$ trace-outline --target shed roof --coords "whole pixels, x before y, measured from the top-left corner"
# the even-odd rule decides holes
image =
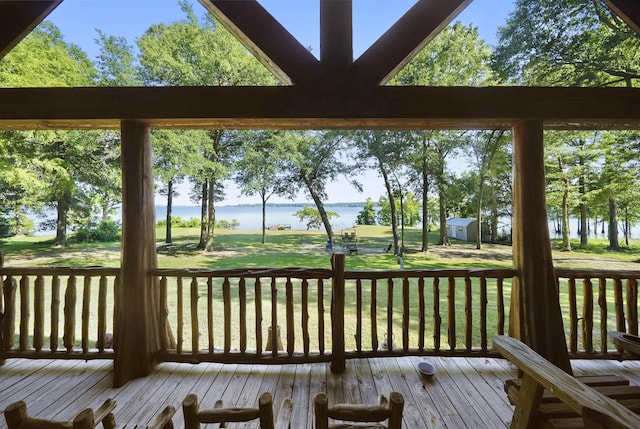
[[[457,226],[461,226],[465,227],[476,221],[476,219],[474,218],[449,218],[451,219],[447,219],[447,225]]]

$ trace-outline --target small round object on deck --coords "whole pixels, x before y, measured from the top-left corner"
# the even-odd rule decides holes
[[[421,374],[427,376],[433,376],[435,372],[435,368],[434,365],[428,362],[420,362],[418,365],[418,369]]]

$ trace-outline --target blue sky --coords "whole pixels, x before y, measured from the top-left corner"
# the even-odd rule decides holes
[[[60,28],[66,41],[77,44],[93,58],[98,51],[95,41],[97,34],[95,30],[99,29],[109,35],[125,37],[131,45],[135,46],[135,42],[151,24],[179,20],[184,16],[176,0],[66,0],[49,15],[48,19]],[[356,57],[389,28],[416,1],[406,0],[353,0],[354,32],[354,53]],[[305,46],[310,46],[315,53],[319,52],[319,0],[259,0],[262,5],[276,18]],[[475,0],[456,18],[463,23],[477,25],[481,37],[490,45],[495,45],[498,26],[503,25],[514,6],[514,0]],[[382,181],[374,171],[360,178],[364,186],[364,193],[358,193],[343,180],[328,185],[329,202],[365,201],[368,196],[377,201],[384,191]],[[239,198],[239,190],[230,183],[227,189],[227,198],[221,205],[259,202],[258,198]],[[180,186],[177,204],[193,204],[188,201],[188,187]],[[195,0],[191,0],[197,14],[201,14],[207,11]],[[156,196],[156,202],[162,205],[163,199]],[[303,201],[302,195],[297,201]],[[283,201],[274,199],[270,202]]]
[[[66,40],[78,44],[90,55],[94,55],[97,49],[94,43],[97,28],[111,35],[126,37],[131,44],[152,24],[180,19],[183,15],[176,0],[66,0],[51,13],[48,19],[61,28]],[[354,26],[354,53],[358,56],[407,10],[416,2],[411,0],[353,0]],[[319,0],[262,0],[259,2],[273,14],[305,46],[311,46],[314,52],[318,52],[319,24]],[[491,45],[495,43],[497,25],[503,24],[509,12],[513,10],[513,0],[474,0],[457,18],[465,23],[472,23],[479,28],[481,37]],[[197,1],[193,0],[194,9],[198,12],[207,12]]]

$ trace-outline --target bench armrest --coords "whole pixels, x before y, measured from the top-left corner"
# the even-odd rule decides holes
[[[631,429],[640,427],[640,417],[618,403],[584,384],[551,363],[520,341],[507,336],[496,336],[493,340],[494,348],[503,356],[518,367],[524,373],[523,388],[525,383],[536,384],[541,388],[537,389],[533,387],[526,393],[532,397],[520,396],[516,408],[515,416],[518,411],[518,407],[525,407],[529,406],[538,407],[540,398],[534,396],[542,394],[542,388],[546,388],[572,409],[582,416],[585,422],[596,422],[612,428]],[[524,404],[530,400],[531,404]]]

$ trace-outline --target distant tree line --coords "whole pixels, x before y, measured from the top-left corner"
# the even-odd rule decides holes
[[[210,251],[214,245],[217,204],[225,198],[225,182],[235,180],[244,195],[260,197],[262,204],[262,243],[266,241],[266,208],[273,195],[293,199],[303,196],[314,202],[317,214],[311,226],[324,228],[329,239],[333,236],[330,212],[325,209],[328,184],[344,177],[357,189],[361,189],[360,174],[369,169],[377,171],[385,189],[376,211],[368,200],[357,222],[386,224],[392,226],[394,251],[400,251],[400,227],[417,226],[423,229],[421,251],[428,251],[428,230],[439,227],[439,244],[448,245],[446,221],[450,216],[474,217],[491,225],[492,240],[498,240],[500,219],[511,217],[511,133],[503,130],[280,130],[156,130],[152,132],[154,170],[157,192],[167,197],[166,242],[172,243],[172,206],[177,184],[189,183],[191,200],[201,206],[199,248]],[[640,38],[598,0],[565,0],[561,8],[555,0],[516,0],[515,9],[499,32],[499,42],[493,51],[480,37],[477,28],[456,23],[447,28],[390,81],[390,85],[485,86],[493,85],[634,86],[640,77]],[[66,42],[59,29],[45,21],[0,61],[0,85],[4,87],[56,86],[223,85],[276,85],[276,79],[210,15],[197,16],[188,0],[180,0],[182,20],[151,25],[132,45],[126,39],[97,32],[98,55],[93,61],[76,45]],[[83,239],[97,239],[113,229],[110,218],[121,202],[120,137],[117,131],[0,131],[0,237],[23,234],[34,228],[28,213],[56,213],[43,224],[56,230],[55,245],[67,245],[70,230]],[[589,234],[606,226],[611,248],[619,248],[619,230],[627,241],[631,228],[640,217],[639,138],[638,131],[546,131],[546,146],[549,213],[563,236],[564,249],[570,250],[568,218],[579,218],[581,245],[587,246]]]

